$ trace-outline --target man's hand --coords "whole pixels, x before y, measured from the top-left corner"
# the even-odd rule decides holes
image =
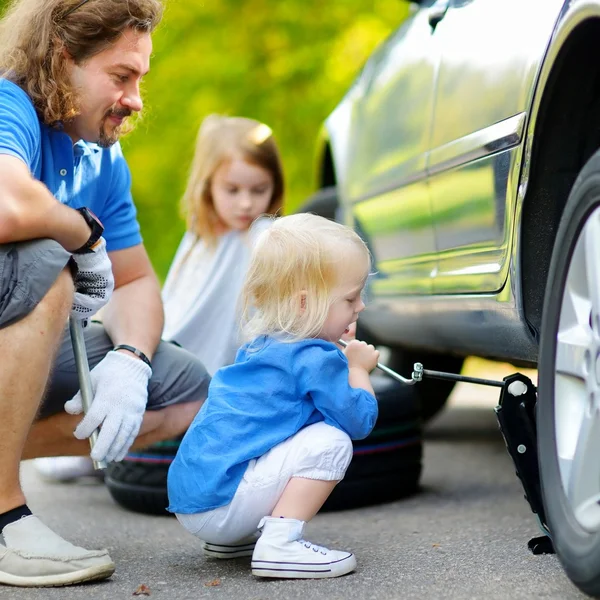
[[[84,254],[73,254],[72,257],[77,267],[77,272],[74,276],[75,291],[71,316],[76,319],[86,319],[92,316],[110,300],[114,287],[114,280],[111,262],[106,251],[106,241],[101,237],[101,241],[92,252]]]
[[[94,396],[90,410],[76,428],[74,434],[77,439],[85,439],[90,437],[94,430],[100,426],[100,431],[90,457],[98,461],[122,461],[138,434],[143,418],[148,398],[148,384],[152,371],[142,360],[118,351],[112,351],[90,372],[92,389]],[[73,399],[65,403],[65,411],[71,414],[82,414],[82,405],[81,392],[77,392]]]

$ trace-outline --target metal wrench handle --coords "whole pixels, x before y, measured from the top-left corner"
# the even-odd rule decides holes
[[[404,384],[409,385],[413,385],[421,380],[417,373],[413,373],[412,379],[408,379],[403,377],[388,367],[378,362],[376,366],[382,371],[396,380]],[[348,346],[348,343],[341,339],[337,341],[344,348]],[[415,363],[415,368],[418,364],[420,363]]]
[[[84,413],[89,412],[93,398],[89,366],[85,346],[85,342],[82,321],[70,318],[69,325],[75,360],[77,370]],[[108,465],[105,461],[93,461],[95,470],[106,469]],[[98,430],[95,430],[89,438],[91,450],[93,448],[98,436]]]

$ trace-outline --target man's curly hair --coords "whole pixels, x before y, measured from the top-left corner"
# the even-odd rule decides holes
[[[0,22],[0,68],[1,76],[17,84],[29,95],[40,118],[45,124],[50,125],[71,119],[78,114],[78,99],[69,79],[65,53],[71,56],[78,65],[109,47],[129,27],[139,32],[151,33],[162,19],[163,5],[160,0],[89,0],[82,4],[80,0],[12,0]]]

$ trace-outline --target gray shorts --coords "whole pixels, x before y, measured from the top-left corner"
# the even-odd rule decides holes
[[[0,245],[0,329],[18,321],[28,315],[37,305],[50,289],[60,273],[68,265],[71,255],[57,241],[46,239]]]
[[[0,329],[8,326],[27,316],[43,298],[61,272],[67,265],[71,255],[55,241],[44,239],[0,246]],[[170,343],[162,341],[152,358],[153,372],[148,387],[149,393],[148,410],[157,410],[173,404],[205,399],[210,378],[205,368],[192,354]],[[63,411],[65,402],[74,396],[79,387],[69,330],[66,325],[62,342],[58,352],[38,418],[45,418]],[[88,360],[91,370],[112,349],[113,344],[101,324],[91,323],[84,331]]]
[[[206,399],[210,377],[200,362],[189,352],[171,343],[162,341],[153,355],[152,362],[153,371],[148,387],[148,410],[157,410],[173,404]],[[69,331],[67,326],[51,375],[47,391],[38,414],[38,420],[63,411],[65,402],[73,397],[79,389],[79,385]],[[89,365],[91,369],[100,362],[114,346],[101,324],[92,322],[84,330],[84,334]]]

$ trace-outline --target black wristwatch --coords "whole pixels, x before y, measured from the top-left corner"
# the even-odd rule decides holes
[[[75,254],[84,254],[93,252],[96,245],[99,241],[103,233],[104,228],[101,222],[95,214],[91,210],[86,207],[81,207],[75,209],[82,215],[91,230],[91,235],[85,244],[73,252]]]

